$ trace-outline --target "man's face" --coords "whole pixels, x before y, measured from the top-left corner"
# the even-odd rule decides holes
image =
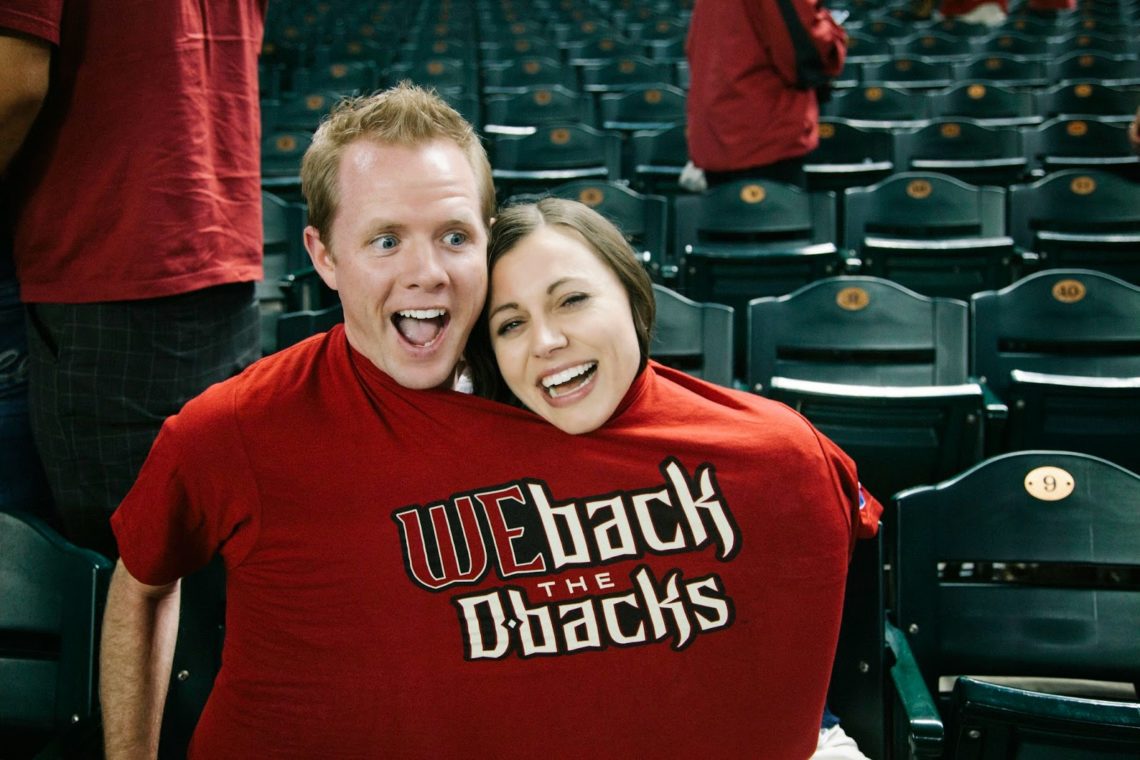
[[[345,311],[345,330],[350,344],[405,388],[424,389],[447,385],[484,301],[486,288],[486,235],[476,177],[462,150],[453,142],[441,140],[414,147],[393,146],[361,138],[347,147],[342,156],[338,180],[339,204],[328,240],[322,241],[314,227],[306,229],[306,244],[318,272],[329,286],[338,291]]]

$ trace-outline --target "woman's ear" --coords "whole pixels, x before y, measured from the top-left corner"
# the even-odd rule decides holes
[[[304,229],[304,245],[308,252],[314,268],[328,287],[333,290],[337,290],[336,279],[336,262],[330,247],[326,246],[320,236],[320,232],[314,227],[310,225]]]

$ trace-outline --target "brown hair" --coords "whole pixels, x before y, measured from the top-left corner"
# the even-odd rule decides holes
[[[387,144],[412,147],[436,140],[451,140],[465,153],[479,184],[484,224],[489,225],[495,209],[495,194],[490,165],[484,148],[472,126],[456,111],[435,93],[405,81],[394,87],[368,96],[346,99],[337,104],[315,133],[301,164],[301,186],[309,206],[309,224],[316,228],[322,239],[328,243],[333,221],[339,205],[338,180],[341,157],[347,146],[357,140],[368,139]]]
[[[576,201],[547,197],[534,203],[512,206],[502,210],[492,226],[488,247],[488,281],[498,261],[530,234],[545,225],[563,227],[578,233],[603,263],[612,270],[627,293],[640,353],[639,373],[648,360],[656,309],[651,280],[626,239],[614,224],[594,210]],[[489,298],[471,334],[465,355],[477,395],[518,404],[499,372],[490,340],[488,313],[491,305]]]

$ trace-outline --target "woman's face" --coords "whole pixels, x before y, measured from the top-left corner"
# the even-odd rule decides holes
[[[561,227],[543,226],[527,236],[497,262],[492,274],[489,301],[491,342],[500,371],[512,392],[530,409],[566,433],[587,433],[603,425],[612,415],[635,378],[640,364],[640,352],[627,292],[614,273],[576,231]]]

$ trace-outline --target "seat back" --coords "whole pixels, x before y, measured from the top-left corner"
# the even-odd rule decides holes
[[[491,96],[484,99],[484,129],[485,133],[526,134],[539,124],[566,123],[593,123],[594,116],[592,99],[557,85],[552,87],[537,87],[514,93]]]
[[[1064,375],[1104,377],[1140,377],[1140,288],[1103,273],[1076,269],[1057,269],[1035,273],[1001,290],[976,293],[970,302],[971,370],[1000,395],[1009,389],[1012,370]]]
[[[697,303],[661,285],[653,284],[656,303],[656,324],[650,351],[650,357],[708,381],[731,387],[733,378],[733,309],[720,304]]]
[[[935,172],[951,176],[973,185],[1010,185],[1021,179],[1026,172],[1027,163],[1022,146],[1021,133],[1012,127],[989,127],[969,120],[939,119],[919,129],[898,134],[895,139],[895,164],[904,171]]]
[[[605,129],[629,132],[640,130],[650,130],[665,129],[684,123],[686,95],[680,88],[667,84],[651,84],[613,93],[603,94],[600,100],[600,126]]]
[[[679,196],[675,202],[674,241],[683,258],[681,281],[685,294],[697,301],[721,303],[734,308],[736,328],[736,374],[744,376],[747,303],[755,297],[788,293],[807,283],[836,273],[842,263],[834,243],[835,197],[829,193],[806,193],[795,187],[772,181],[741,180],[712,188],[700,196]]]
[[[821,116],[842,118],[858,122],[860,126],[879,129],[895,129],[916,126],[928,116],[928,101],[925,94],[877,84],[871,84],[837,93],[821,108]]]
[[[25,513],[0,512],[0,746],[18,756],[20,747],[32,747],[97,714],[97,650],[100,625],[112,563],[100,554],[70,544],[41,520]]]
[[[1049,82],[1045,65],[1042,60],[1007,54],[990,54],[960,62],[954,66],[955,76],[960,80],[984,80],[993,84],[1024,88],[1046,86]]]
[[[900,172],[871,187],[849,189],[845,192],[846,226],[844,240],[849,247],[858,249],[867,236],[922,239],[1002,236],[1005,230],[1004,192],[998,188],[973,186],[951,177],[930,172]]]
[[[959,674],[1067,677],[1132,683],[1140,681],[1140,637],[1136,636],[1135,621],[1140,618],[1140,591],[1133,582],[1140,567],[1135,548],[1140,542],[1140,477],[1102,459],[1072,452],[1028,451],[997,456],[948,481],[913,489],[896,496],[894,613],[933,695],[940,675]],[[994,569],[971,578],[951,570],[964,564]],[[1131,585],[1112,579],[1118,574],[1133,575]]]
[[[972,118],[983,124],[998,126],[1013,126],[1038,123],[1043,119],[1037,113],[1037,103],[1031,91],[1019,90],[985,80],[973,80],[960,83],[941,91],[929,94],[930,116],[937,118]]]
[[[826,278],[786,295],[753,299],[748,309],[748,387],[755,392],[766,393],[774,376],[869,386],[893,385],[906,386],[952,385],[967,382],[967,305],[961,301],[926,297],[884,279],[862,276]]]
[[[983,390],[978,384],[900,387],[817,382],[776,376],[771,382],[768,395],[801,413],[848,454],[858,466],[860,481],[870,492],[883,498],[914,485],[938,481],[960,471],[980,460],[983,450]]]
[[[667,217],[668,203],[663,196],[641,194],[618,182],[594,180],[581,180],[557,186],[550,191],[550,195],[580,202],[594,209],[614,223],[629,241],[654,278],[658,279],[668,276],[675,278],[677,266],[666,246],[668,221]]]
[[[862,74],[863,82],[867,85],[876,84],[882,86],[907,90],[925,90],[945,88],[954,82],[953,65],[947,60],[940,60],[922,57],[895,57],[882,63],[864,63]]]
[[[1041,265],[1048,267],[1082,267],[1110,273],[1131,282],[1140,283],[1140,186],[1112,173],[1074,169],[1054,172],[1033,184],[1014,187],[1010,192],[1010,233],[1019,247],[1038,252]]]
[[[658,193],[666,195],[676,195],[681,192],[678,181],[688,159],[688,149],[686,137],[686,127],[682,124],[662,130],[651,130],[637,131],[630,135],[629,142],[632,166],[624,174],[638,190],[643,192]]]
[[[977,290],[1001,286],[1009,281],[1014,252],[1012,240],[1005,234],[1005,191],[997,187],[976,187],[949,176],[932,172],[900,172],[869,188],[851,188],[845,191],[845,245],[859,256],[863,273],[892,279],[922,294],[966,299]]]
[[[1115,118],[1127,122],[1135,112],[1138,91],[1136,87],[1115,86],[1093,81],[1073,83],[1061,83],[1037,93],[1037,112],[1045,118],[1060,116],[1085,116],[1096,115]]]
[[[560,125],[541,125],[532,135],[496,135],[491,146],[493,175],[501,199],[522,192],[540,192],[568,181],[586,178],[616,180],[621,176],[621,144],[619,135],[602,132],[584,124],[564,124]]]
[[[515,59],[503,64],[485,66],[482,71],[482,90],[485,95],[526,91],[535,87],[551,87],[560,85],[572,90],[576,88],[576,76],[572,67],[552,58],[537,55],[528,57]]]
[[[594,93],[611,93],[658,84],[673,84],[673,73],[668,64],[639,55],[615,55],[603,61],[579,67],[579,75],[580,85],[583,91]]]
[[[1040,175],[1059,170],[1080,168],[1118,173],[1131,180],[1140,180],[1140,159],[1132,151],[1128,137],[1128,125],[1121,122],[1108,122],[1097,119],[1056,118],[1036,127],[1024,128],[1025,153],[1035,174]]]
[[[1085,760],[1133,760],[1140,755],[1140,709],[1133,703],[1055,695],[1019,689],[964,677],[956,680],[952,699],[948,756],[986,760],[1070,760],[1076,756]]]
[[[809,190],[841,191],[849,187],[873,184],[889,175],[894,169],[894,134],[888,131],[865,129],[843,119],[827,118],[819,123],[819,142],[816,149],[806,156],[804,168]]]

